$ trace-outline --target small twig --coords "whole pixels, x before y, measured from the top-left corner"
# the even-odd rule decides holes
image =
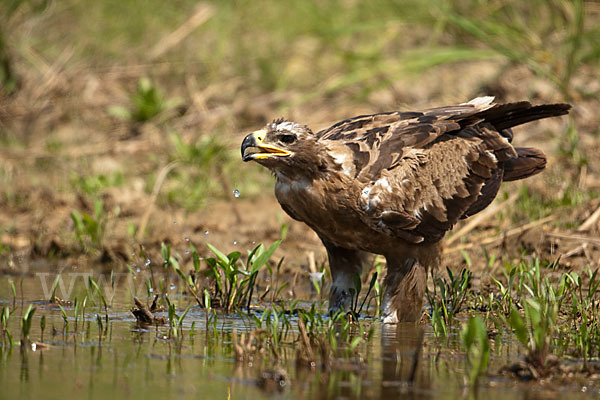
[[[150,203],[147,208],[140,221],[140,223],[136,237],[138,241],[142,240],[150,215],[153,209],[160,190],[169,172],[177,166],[178,161],[173,161],[163,167],[159,173],[156,181],[154,185],[150,201]]]
[[[497,239],[500,242],[504,240],[505,238],[514,236],[519,235],[532,228],[541,225],[545,224],[555,219],[555,215],[550,215],[550,216],[543,218],[539,220],[533,221],[519,227],[509,230],[503,238]]]
[[[579,177],[578,182],[578,189],[583,190],[581,191],[585,190],[587,175],[587,165],[583,165],[581,168]]]
[[[259,298],[260,301],[263,301],[264,299],[270,291],[270,285],[267,285],[267,286],[264,292]]]
[[[150,308],[150,312],[155,312],[159,311],[158,300],[159,300],[159,296],[160,295],[156,294],[153,300],[152,304]]]
[[[67,84],[67,79],[61,75],[60,72],[75,53],[75,49],[72,47],[66,47],[60,54],[58,58],[44,73],[41,84],[34,89],[34,99],[39,99],[52,87],[56,85],[55,83],[60,80],[62,84]],[[35,53],[30,49],[31,54]]]
[[[577,232],[581,232],[590,230],[598,221],[600,218],[600,205],[576,230]]]
[[[528,230],[537,226],[542,225],[555,219],[553,215],[531,222],[520,227],[515,228],[510,230],[500,237],[489,238],[485,239],[480,242],[476,243],[470,243],[452,248],[444,250],[444,254],[452,253],[463,250],[469,249],[476,246],[497,245],[503,242],[507,238],[521,234]]]
[[[565,259],[575,255],[579,254],[583,252],[585,256],[585,246],[586,248],[588,243],[587,242],[583,244],[578,246],[571,250],[566,253],[562,254],[560,258]]]
[[[310,362],[315,362],[314,353],[312,349],[304,323],[300,317],[298,320],[298,325],[301,335],[302,340],[305,348],[307,357]]]
[[[193,296],[197,303],[200,307],[205,307],[205,306],[204,302],[200,299],[196,292],[194,287],[192,287],[188,282],[188,289],[189,293]]]
[[[177,29],[161,39],[150,51],[150,60],[155,60],[177,45],[194,31],[198,27],[207,21],[214,14],[214,10],[212,6],[206,3],[199,3],[196,7],[191,17],[189,18],[181,25]]]
[[[545,232],[545,235],[548,236],[560,239],[571,240],[572,240],[591,243],[600,245],[600,240],[599,238],[595,238],[577,235],[573,235],[565,234],[550,232]]]
[[[365,303],[367,300],[372,289],[377,278],[377,272],[375,272],[373,276],[369,285],[369,287],[365,297],[364,296],[363,301],[359,309],[357,314],[360,315],[361,312]],[[357,293],[357,297],[358,299],[358,295]]]
[[[316,265],[315,260],[315,256],[314,251],[307,251],[306,253],[307,255],[309,271],[311,273],[317,273]]]
[[[136,297],[134,297],[134,302],[137,308],[131,310],[131,311],[139,322],[150,324],[154,322],[154,315],[150,311],[147,306]]]

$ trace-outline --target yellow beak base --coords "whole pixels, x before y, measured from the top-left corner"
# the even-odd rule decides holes
[[[242,157],[243,161],[257,160],[266,159],[274,157],[282,157],[289,156],[292,152],[280,148],[270,144],[265,144],[264,142],[266,135],[266,131],[263,129],[254,132],[250,134],[243,140],[241,148]]]

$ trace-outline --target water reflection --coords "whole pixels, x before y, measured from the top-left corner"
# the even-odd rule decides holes
[[[424,338],[424,329],[418,324],[408,323],[382,325],[382,334],[381,338],[382,348],[382,369],[381,398],[396,397],[400,394],[405,398],[412,399],[423,398],[422,394],[430,390],[431,386],[431,378],[429,369],[421,366],[421,356]]]
[[[20,371],[20,381],[26,384],[29,380],[29,352],[26,346],[21,346],[20,349],[21,362]]]
[[[44,367],[44,351],[39,351],[38,356],[39,359],[38,364],[38,380],[40,380],[40,382],[43,378],[45,365]]]
[[[479,392],[469,393],[464,377],[464,363],[450,350],[434,360],[436,353],[431,345],[436,343],[429,327],[411,324],[381,325],[378,321],[363,320],[366,329],[373,327],[374,335],[368,343],[359,345],[357,354],[340,351],[325,356],[329,361],[322,367],[320,354],[314,367],[297,365],[295,331],[285,340],[279,359],[270,355],[256,357],[250,365],[236,364],[232,348],[232,332],[234,327],[240,332],[253,327],[238,315],[220,316],[215,330],[206,331],[206,313],[199,307],[191,307],[183,326],[183,340],[177,344],[167,339],[169,326],[139,327],[128,311],[135,294],[123,279],[121,286],[115,285],[115,295],[107,324],[102,307],[87,305],[84,322],[77,325],[74,318],[74,306],[65,306],[71,331],[67,328],[59,309],[40,301],[43,291],[37,277],[23,281],[25,303],[20,307],[18,301],[7,328],[17,336],[20,331],[20,316],[31,299],[39,302],[36,318],[46,315],[48,327],[44,349],[20,351],[18,347],[0,346],[0,383],[3,387],[0,398],[67,398],[74,395],[92,398],[123,397],[145,399],[179,397],[190,394],[200,398],[273,398],[300,399],[377,398],[390,399],[454,398],[471,396],[489,400],[504,399],[508,390],[515,399],[560,398],[583,398],[574,387],[541,391],[538,386],[519,386],[514,380],[491,377],[481,385]],[[277,386],[280,366],[288,374],[289,384],[280,394]],[[10,288],[0,286],[0,303],[10,306],[12,299]],[[32,326],[31,339],[43,341],[39,319]],[[503,366],[510,358],[508,352],[499,362]],[[76,284],[72,292],[84,297]],[[183,309],[187,301],[184,297],[179,306]],[[498,369],[498,362],[491,369],[492,373]],[[196,333],[191,337],[191,323]],[[316,344],[313,351],[321,352]],[[456,348],[452,344],[445,349]]]

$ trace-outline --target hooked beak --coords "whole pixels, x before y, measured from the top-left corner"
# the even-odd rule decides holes
[[[246,162],[252,160],[257,160],[266,159],[274,157],[282,157],[289,156],[291,152],[277,147],[270,144],[263,144],[267,132],[263,129],[254,132],[245,137],[241,145],[242,160]]]

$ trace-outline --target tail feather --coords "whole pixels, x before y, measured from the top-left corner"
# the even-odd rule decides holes
[[[499,131],[529,122],[550,117],[564,115],[568,113],[571,107],[569,104],[560,103],[558,104],[548,104],[533,106],[528,102],[524,101],[523,102],[511,103],[499,105],[476,114],[475,116],[482,118],[493,125]]]
[[[511,181],[523,179],[540,173],[546,167],[546,158],[543,152],[534,148],[515,148],[515,149],[519,157],[510,159],[504,162],[504,174],[503,181]]]

